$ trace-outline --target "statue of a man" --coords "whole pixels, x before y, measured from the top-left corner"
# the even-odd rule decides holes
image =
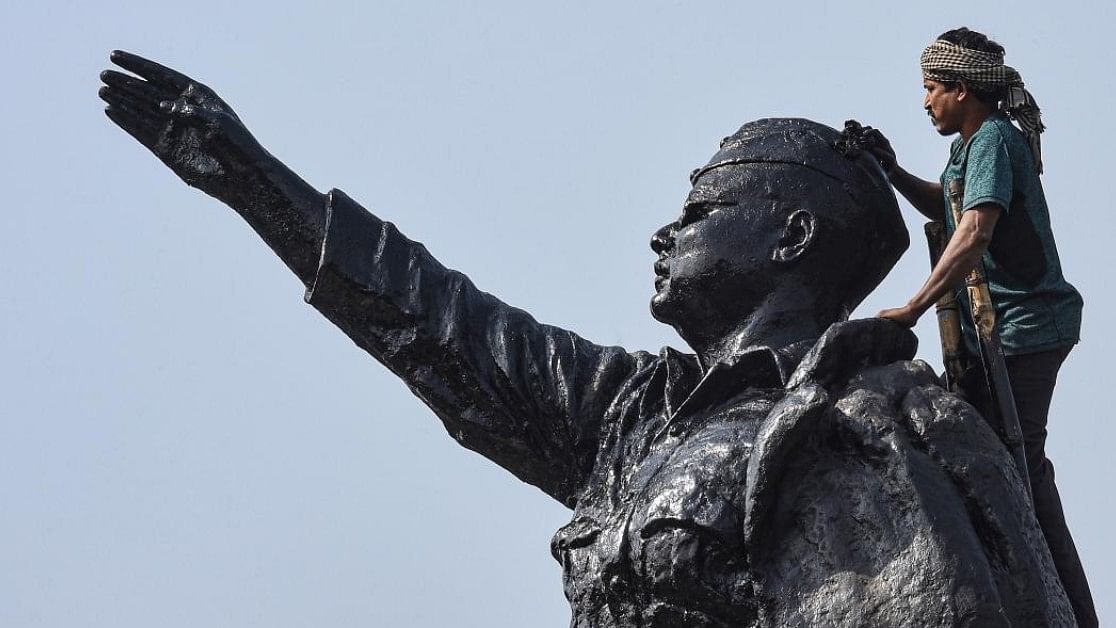
[[[722,628],[752,626],[1071,626],[1073,619],[1011,458],[971,407],[942,390],[927,364],[912,361],[917,341],[904,327],[882,319],[847,321],[849,313],[883,278],[909,243],[887,180],[872,156],[846,156],[834,149],[837,131],[802,119],[776,119],[751,122],[723,141],[710,163],[695,171],[682,215],[654,235],[656,286],[651,313],[677,330],[697,355],[666,349],[656,354],[595,345],[572,332],[545,325],[489,295],[336,189],[323,196],[261,148],[228,105],[207,87],[173,70],[127,53],[114,52],[111,60],[140,78],[109,70],[102,74],[107,115],[185,180],[236,209],[307,286],[307,301],[403,380],[442,420],[452,437],[573,509],[573,518],[552,540],[577,628]]]

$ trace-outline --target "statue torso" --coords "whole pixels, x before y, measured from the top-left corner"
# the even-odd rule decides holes
[[[574,610],[573,627],[643,626],[680,628],[754,625],[757,608],[743,540],[744,506],[748,462],[758,425],[784,393],[781,387],[747,387],[729,373],[713,374],[691,390],[683,376],[671,386],[669,368],[665,367],[611,409],[602,446],[592,476],[575,509],[573,520],[555,535],[551,550],[563,566],[566,593]],[[690,394],[679,406],[670,400]]]

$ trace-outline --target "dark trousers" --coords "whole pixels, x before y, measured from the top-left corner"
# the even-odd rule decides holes
[[[1045,454],[1048,414],[1058,372],[1070,349],[1066,348],[1021,355],[1007,356],[1006,364],[1019,417],[1037,520],[1044,534],[1061,581],[1073,608],[1078,624],[1082,628],[1091,628],[1099,625],[1088,583],[1075,546],[1064,518],[1063,509],[1055,482],[1054,466]],[[993,417],[986,387],[981,377],[979,382],[966,382],[965,389],[974,405],[988,416]]]

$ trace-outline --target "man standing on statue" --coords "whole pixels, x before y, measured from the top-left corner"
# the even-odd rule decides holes
[[[944,224],[950,237],[941,258],[924,285],[905,306],[882,311],[878,315],[911,327],[944,293],[956,288],[979,261],[984,263],[1011,385],[1018,411],[1036,513],[1051,550],[1060,577],[1081,627],[1098,625],[1087,580],[1064,517],[1051,463],[1044,453],[1048,412],[1059,368],[1079,337],[1082,296],[1063,277],[1040,178],[1042,167],[1039,136],[1043,129],[1039,108],[1016,70],[1003,64],[1005,48],[980,33],[962,27],[942,34],[922,53],[921,66],[926,94],[923,105],[940,135],[957,135],[939,182],[926,181],[899,167],[889,142],[873,129],[875,153],[894,187],[925,217]],[[961,221],[955,221],[944,189],[957,178],[964,182]],[[973,404],[988,407],[988,395],[983,377],[961,382]],[[976,331],[969,316],[960,316],[968,349],[976,356]],[[958,295],[968,305],[964,289]]]

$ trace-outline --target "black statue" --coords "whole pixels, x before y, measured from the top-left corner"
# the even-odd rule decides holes
[[[555,535],[551,551],[562,565],[575,628],[735,628],[753,626],[925,627],[1072,626],[1072,617],[1012,459],[972,407],[944,391],[928,365],[912,359],[917,343],[911,331],[884,319],[848,321],[849,312],[878,284],[909,244],[894,196],[874,159],[836,151],[838,132],[800,118],[753,121],[725,140],[709,164],[695,171],[682,215],[656,233],[654,317],[674,327],[698,355],[664,349],[658,355],[596,345],[568,331],[551,327],[477,289],[463,274],[444,268],[423,248],[334,189],[324,197],[266,152],[216,93],[182,74],[127,53],[113,52],[112,61],[141,78],[114,71],[102,73],[107,115],[189,183],[226,203],[241,214],[307,286],[307,300],[408,385],[441,419],[452,437],[573,509],[573,520]]]

